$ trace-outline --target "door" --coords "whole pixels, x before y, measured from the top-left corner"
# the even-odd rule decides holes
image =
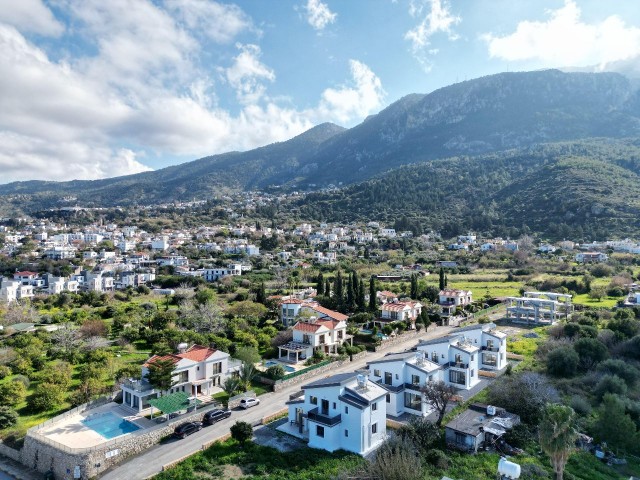
[[[321,402],[321,414],[324,415],[328,415],[329,405],[329,401],[323,399]]]

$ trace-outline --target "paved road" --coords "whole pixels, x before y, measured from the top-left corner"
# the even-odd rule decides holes
[[[310,383],[314,379],[310,379],[306,382],[289,387],[277,392],[272,392],[260,396],[261,404],[248,410],[234,411],[230,417],[191,435],[185,439],[174,440],[164,444],[155,446],[143,453],[124,462],[101,476],[101,480],[135,480],[148,478],[162,471],[162,466],[176,461],[183,457],[201,449],[202,445],[228,433],[232,425],[238,420],[250,422],[257,422],[263,418],[281,410],[286,406],[285,402],[289,400],[289,395],[300,390],[301,384]],[[429,339],[443,336],[453,331],[454,327],[437,327],[429,332],[423,331],[415,335],[407,336],[407,340],[389,347],[383,351],[369,354],[363,358],[347,364],[335,369],[332,374],[351,372],[359,368],[364,367],[367,362],[383,356],[390,352],[399,352],[414,347],[419,339]]]

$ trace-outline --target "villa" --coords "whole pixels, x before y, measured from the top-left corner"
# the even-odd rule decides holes
[[[184,392],[191,396],[206,395],[212,395],[214,387],[220,387],[228,375],[232,373],[233,368],[231,364],[229,354],[215,349],[198,345],[194,345],[188,348],[186,344],[179,344],[179,353],[160,356],[154,354],[142,367],[142,380],[136,380],[130,379],[121,384],[123,396],[123,404],[139,412],[151,406],[148,400],[157,398],[161,392],[153,388],[146,378],[149,371],[149,365],[158,360],[169,360],[174,363],[174,374],[173,378],[175,385],[165,393]]]
[[[463,307],[472,303],[472,292],[463,290],[451,289],[444,289],[439,292],[438,300],[438,304],[440,308],[441,315],[446,316],[454,315],[458,307]]]
[[[313,316],[303,318],[294,325],[292,341],[278,347],[280,360],[295,363],[307,359],[313,356],[314,351],[319,351],[326,354],[336,354],[339,347],[348,341],[352,342],[352,337],[346,333],[347,324],[346,322],[347,316],[321,307],[314,307],[316,312],[321,313],[326,310],[338,318],[326,316],[320,318]]]
[[[378,320],[384,323],[399,321],[403,321],[408,322],[410,329],[415,329],[415,323],[421,312],[422,308],[422,303],[415,301],[394,301],[385,303],[381,307],[381,316]]]
[[[302,395],[287,402],[289,422],[277,428],[299,438],[307,439],[310,447],[322,449],[332,452],[341,449],[359,454],[365,455],[374,450],[382,443],[386,436],[386,412],[385,399],[387,391],[370,380],[364,375],[353,373],[344,373],[335,375],[313,382],[302,387]]]

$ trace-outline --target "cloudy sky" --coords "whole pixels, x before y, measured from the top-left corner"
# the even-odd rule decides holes
[[[232,150],[245,150],[290,138],[326,120],[349,128],[408,93],[426,93],[455,82],[497,72],[559,67],[586,67],[597,70],[640,71],[640,11],[635,0],[388,0],[240,0],[235,3],[199,0],[0,0],[0,183],[33,179],[52,180],[93,179],[140,172]]]

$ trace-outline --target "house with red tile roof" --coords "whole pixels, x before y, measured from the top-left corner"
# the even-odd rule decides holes
[[[123,394],[123,404],[139,412],[149,407],[149,400],[157,397],[165,393],[185,392],[191,396],[210,395],[219,391],[221,386],[233,368],[231,364],[229,354],[216,349],[199,345],[188,346],[180,343],[178,352],[174,354],[160,355],[155,355],[148,359],[142,367],[142,380],[127,380],[121,386]],[[170,360],[174,365],[173,378],[175,385],[166,392],[161,392],[154,388],[146,379],[149,370],[149,366],[159,360]]]
[[[389,322],[402,321],[407,322],[410,326],[411,330],[415,328],[415,323],[421,312],[423,305],[417,301],[397,301],[385,303],[381,306],[381,320]]]

